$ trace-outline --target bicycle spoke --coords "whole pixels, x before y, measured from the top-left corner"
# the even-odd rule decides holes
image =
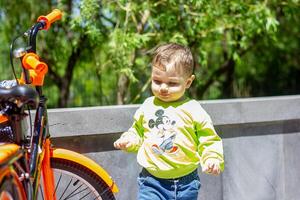
[[[44,200],[43,191],[41,185],[39,185],[41,195],[43,200]]]
[[[101,197],[100,194],[99,196],[96,196],[96,198],[93,199],[96,200],[100,197]]]
[[[79,186],[68,195],[65,199],[69,199],[68,198],[73,196],[77,194],[71,195],[78,190],[83,184],[82,184]],[[77,179],[77,181],[78,181],[78,180]]]
[[[61,200],[61,199],[70,185],[73,179],[72,177],[71,179],[64,191],[59,199],[60,200]]]
[[[101,191],[98,191],[98,187],[94,187],[85,179],[72,172],[55,168],[53,169],[55,181],[55,191],[52,191],[55,193],[56,197],[57,200],[80,200],[78,199],[85,200],[89,199],[94,200],[111,199],[110,197],[107,197],[107,193],[110,192],[110,188],[108,187],[103,188]],[[42,200],[42,198],[40,194],[38,200]],[[45,188],[41,184],[42,188],[41,191]]]
[[[95,198],[93,199],[96,200],[100,197],[101,197],[101,195],[105,194],[108,190],[109,192],[109,188],[105,190]]]
[[[90,191],[89,193],[88,193],[81,198],[79,200],[83,199],[91,193]]]
[[[69,199],[74,196],[83,192],[89,188],[87,187],[82,190],[68,197],[68,199]],[[67,198],[63,199],[66,200],[66,199]]]
[[[57,180],[57,186],[56,184],[55,190],[53,196],[57,195],[56,194],[57,189],[61,180],[62,174],[61,172],[60,175],[58,182]]]

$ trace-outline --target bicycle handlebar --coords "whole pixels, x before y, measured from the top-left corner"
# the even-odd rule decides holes
[[[39,56],[36,55],[36,39],[37,33],[41,30],[47,30],[50,28],[51,24],[58,20],[62,18],[62,12],[58,9],[54,9],[52,12],[45,16],[41,16],[37,19],[37,23],[30,29],[29,34],[29,46],[24,56],[22,56],[21,61],[22,59],[23,74],[21,78],[22,79],[23,77],[23,82],[27,84],[31,84],[37,86],[42,86],[44,81],[44,77],[48,70],[48,67],[46,63],[40,61]]]
[[[52,12],[45,16],[40,16],[37,21],[39,22],[44,21],[45,23],[45,25],[43,29],[48,30],[53,22],[57,21],[57,20],[61,19],[62,15],[62,12],[58,9],[54,9]]]

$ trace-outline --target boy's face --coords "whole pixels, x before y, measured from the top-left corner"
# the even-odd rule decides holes
[[[152,69],[152,84],[151,86],[154,96],[165,102],[171,102],[179,100],[184,96],[185,90],[189,88],[191,84],[195,77],[193,74],[189,77],[188,77],[182,72],[178,72],[181,70],[177,70],[173,67],[169,68],[165,68],[168,70],[163,70],[157,67],[153,66]]]

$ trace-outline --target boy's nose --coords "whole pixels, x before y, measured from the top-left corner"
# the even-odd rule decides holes
[[[164,93],[168,91],[168,85],[164,83],[162,83],[160,87],[160,92],[163,92]]]

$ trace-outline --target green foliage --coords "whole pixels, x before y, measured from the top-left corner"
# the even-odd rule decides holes
[[[64,13],[63,19],[52,26],[50,30],[40,34],[38,38],[38,52],[49,65],[49,75],[46,80],[46,86],[45,91],[49,98],[50,107],[64,106],[85,106],[115,104],[117,100],[117,93],[125,90],[125,95],[121,97],[122,103],[138,103],[151,94],[149,85],[151,50],[158,44],[170,42],[175,42],[189,46],[192,50],[196,61],[195,73],[197,78],[188,94],[197,99],[207,99],[290,94],[297,94],[300,90],[296,80],[300,80],[299,49],[299,0],[269,0],[259,1],[249,0],[245,1],[237,0],[212,1],[204,0],[190,0],[186,1],[164,0],[131,1],[127,0],[79,0],[49,1],[43,5],[36,0],[24,0],[17,3],[13,1],[3,0],[0,5],[0,53],[0,79],[12,79],[11,72],[9,68],[9,45],[12,37],[24,31],[31,26],[39,15],[45,14],[55,8],[61,9]],[[119,79],[126,77],[124,84],[118,85]]]

